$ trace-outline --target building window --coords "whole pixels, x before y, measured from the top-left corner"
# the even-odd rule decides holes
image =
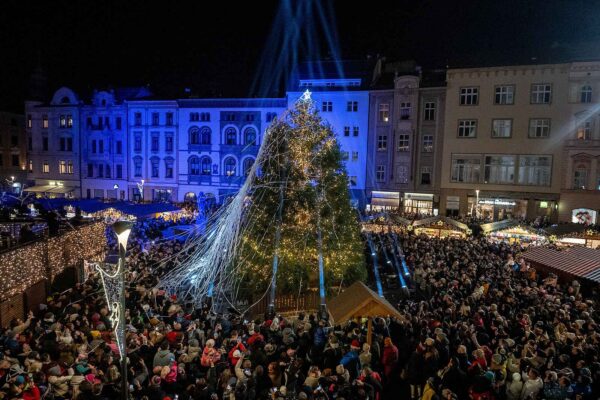
[[[225,144],[228,145],[236,145],[237,143],[237,133],[235,129],[231,127],[230,127],[226,129],[225,134]]]
[[[431,184],[431,180],[432,168],[429,166],[425,166],[421,167],[421,185],[429,185]]]
[[[27,116],[27,128],[32,128],[32,117],[29,113]]]
[[[357,176],[349,176],[349,182],[350,186],[357,186]]]
[[[174,124],[174,116],[173,112],[167,112],[166,115],[166,125],[169,126],[173,126]]]
[[[120,117],[116,117],[116,128],[117,130],[121,130],[122,128],[122,118]]]
[[[62,137],[59,140],[59,150],[62,151],[66,151],[66,139]]]
[[[586,85],[581,88],[580,95],[580,102],[583,103],[591,103],[592,101],[592,87],[588,85]]]
[[[18,136],[14,135],[11,135],[10,142],[11,147],[18,147]]]
[[[411,109],[411,103],[409,102],[403,102],[401,103],[400,112],[400,117],[402,120],[406,120],[410,119]]]
[[[492,119],[492,138],[510,138],[512,134],[512,119]]]
[[[120,141],[116,141],[116,154],[122,154],[122,141],[118,140]]]
[[[158,112],[154,112],[151,114],[152,124],[154,126],[158,126],[159,124],[159,114]]]
[[[277,114],[275,113],[266,113],[266,122],[269,123],[273,121],[276,117]]]
[[[151,151],[154,152],[158,152],[159,150],[159,133],[155,132],[153,132],[151,138]]]
[[[344,135],[345,137],[349,137],[350,135],[350,128],[349,126],[345,126],[344,129]]]
[[[102,154],[104,153],[104,142],[103,140],[99,140],[98,142],[99,146],[99,153]]]
[[[118,179],[122,179],[123,175],[122,173],[123,169],[123,166],[121,164],[117,164],[116,167],[116,178]]]
[[[134,138],[134,151],[137,152],[141,152],[142,150],[142,139],[141,134],[136,134]]]
[[[33,150],[33,146],[32,137],[29,136],[27,139],[28,139],[28,150],[31,151]]]
[[[249,146],[253,146],[257,145],[256,140],[256,130],[253,128],[249,127],[244,130],[244,141],[245,145]]]
[[[550,119],[546,118],[530,119],[529,124],[529,138],[548,138],[550,131]]]
[[[552,156],[529,156],[521,155],[519,158],[519,164],[518,183],[524,185],[546,186],[550,186],[551,182],[551,176]]]
[[[323,101],[322,104],[322,112],[332,112],[333,110],[333,106],[331,101]]]
[[[71,114],[69,114],[66,116],[67,124],[67,128],[72,128],[73,126],[73,118]]]
[[[348,101],[347,104],[347,112],[357,112],[358,110],[358,102],[356,101]]]
[[[225,122],[226,121],[235,121],[235,114],[231,113],[228,113],[224,115]]]
[[[379,110],[378,117],[380,122],[389,122],[389,115],[390,107],[389,103],[382,103],[380,104],[379,105]]]
[[[235,176],[236,172],[236,161],[233,157],[229,157],[225,159],[224,164],[224,172],[227,177]]]
[[[576,189],[586,189],[587,185],[588,177],[588,172],[587,168],[583,166],[580,166],[575,169],[573,177],[573,188]]]
[[[153,157],[150,161],[151,161],[151,177],[154,178],[158,178],[159,176],[159,160],[157,157]]]
[[[203,157],[201,160],[201,166],[200,164],[201,170],[201,174],[204,175],[211,175],[212,171],[211,170],[212,164],[212,160],[208,157]]]
[[[105,177],[107,178],[111,178],[111,169],[110,165],[106,164],[105,167]],[[101,166],[100,167],[101,169]]]
[[[62,174],[67,174],[67,170],[66,161],[62,160],[60,160],[59,163],[59,173]]]
[[[165,151],[168,152],[172,152],[173,150],[173,135],[171,134],[167,134],[165,137]]]
[[[11,157],[11,163],[12,167],[19,167],[20,163],[19,156],[18,154],[12,154]]]
[[[357,151],[353,151],[352,154],[352,161],[358,161],[359,156],[359,152]]]
[[[461,138],[472,138],[476,137],[477,120],[459,120],[458,127],[458,137]]]
[[[200,120],[203,122],[210,122],[211,118],[210,117],[210,113],[208,112],[204,112],[200,114]]]
[[[494,184],[510,184],[514,183],[515,163],[515,156],[509,155],[502,155],[500,156],[485,156],[485,162],[484,179],[485,183]]]
[[[189,175],[196,176],[200,175],[200,161],[198,157],[194,156],[188,160],[188,171]],[[207,158],[208,157],[204,157],[203,160]]]
[[[410,135],[408,134],[400,134],[398,137],[398,151],[405,152],[409,151],[410,147],[409,141],[410,139]]]
[[[464,87],[460,88],[460,94],[459,99],[460,105],[477,105],[478,103],[478,92],[479,88],[477,87]]]
[[[45,173],[49,173],[50,171],[49,164],[46,160],[43,164],[43,167],[42,172]]]
[[[42,118],[42,128],[47,129],[49,126],[48,116],[47,115],[43,115]]]
[[[87,177],[92,178],[93,176],[93,165],[92,163],[88,163],[87,166]]]
[[[341,151],[341,157],[343,161],[345,161],[349,160],[349,152],[347,151]]]
[[[142,158],[140,157],[135,157],[134,160],[134,176],[137,177],[141,177],[142,175]]]
[[[510,105],[514,104],[514,85],[502,85],[495,87],[495,93],[494,104],[499,105]]]
[[[530,100],[532,104],[548,104],[551,102],[551,98],[552,88],[551,84],[531,84],[531,96]]]
[[[378,135],[377,144],[377,150],[379,151],[383,151],[387,150],[387,135]]]
[[[424,135],[423,138],[423,151],[426,152],[432,152],[433,150],[433,135]]]
[[[142,116],[140,112],[136,112],[135,114],[134,112],[134,125],[137,126],[141,126],[142,124]]]
[[[163,161],[165,161],[165,178],[173,178],[173,166],[174,162],[172,158],[167,158]]]
[[[199,132],[200,132],[198,127],[191,127],[189,130],[188,134],[189,140],[189,144],[194,145],[196,145],[200,143],[200,139]]]
[[[195,122],[199,121],[199,113],[195,112],[193,112],[189,114],[189,121],[191,122]]]
[[[60,115],[59,118],[59,127],[62,128],[66,128],[67,121],[66,119],[66,115]]]
[[[70,151],[69,152],[73,151],[73,139],[69,137],[70,138],[66,138],[66,151]]]
[[[397,183],[403,184],[407,184],[408,182],[408,166],[406,165],[399,165],[397,171],[396,177]]]
[[[99,178],[103,178],[104,176],[104,169],[102,164],[99,164],[97,167],[97,177]]]
[[[435,121],[436,116],[435,115],[436,107],[436,103],[434,102],[425,102],[424,107],[424,120],[427,121]]]
[[[48,151],[49,147],[49,141],[48,137],[44,136],[42,139],[42,147],[43,151]]]
[[[379,182],[384,182],[385,180],[385,165],[377,165],[376,170],[376,181]]]
[[[67,173],[69,174],[73,174],[74,172],[73,161],[69,160],[67,163]]]
[[[250,173],[250,172],[255,160],[251,157],[247,157],[243,162],[243,170],[244,176],[248,176]]]
[[[578,127],[577,134],[577,139],[582,140],[591,140],[592,138],[592,122],[588,120],[589,121],[586,121]]]
[[[451,182],[477,183],[480,181],[481,165],[481,160],[479,156],[467,156],[453,155],[451,169]]]
[[[203,145],[210,145],[211,143],[211,130],[210,128],[205,126],[201,128],[200,133],[200,143]]]
[[[353,128],[353,135],[354,137],[358,137],[359,135],[359,127],[355,126]]]

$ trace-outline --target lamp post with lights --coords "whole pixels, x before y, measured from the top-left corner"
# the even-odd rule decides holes
[[[118,328],[115,333],[118,339],[121,369],[121,399],[128,400],[128,393],[127,366],[126,345],[125,341],[126,337],[125,318],[126,303],[125,292],[125,260],[127,248],[127,243],[133,224],[131,221],[118,221],[111,226],[117,238],[118,248],[118,267],[120,290],[119,297],[120,301],[118,315]]]

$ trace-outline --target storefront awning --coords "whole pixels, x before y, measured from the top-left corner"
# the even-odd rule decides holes
[[[62,186],[54,186],[49,190],[46,192],[51,193],[60,193],[62,194],[69,193],[77,189],[76,187]]]
[[[28,187],[24,189],[25,192],[46,193],[61,193],[63,194],[71,192],[78,188],[74,187],[68,186],[44,185],[39,185],[35,186]]]
[[[26,192],[46,192],[50,189],[54,187],[55,186],[45,185],[37,185],[39,186],[34,186],[28,187],[23,190]]]

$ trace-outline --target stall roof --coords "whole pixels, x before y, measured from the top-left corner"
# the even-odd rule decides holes
[[[340,324],[358,317],[373,317],[390,315],[398,318],[402,318],[401,314],[384,298],[380,296],[361,282],[356,282],[340,294],[327,302],[327,308],[333,320],[336,324]]]
[[[455,227],[464,231],[468,230],[470,228],[465,224],[455,220],[451,218],[440,216],[436,216],[432,217],[426,218],[419,220],[415,220],[412,225],[416,227],[421,226],[428,226],[434,224],[439,221],[442,221],[447,224]]]
[[[577,277],[587,279],[595,282],[600,283],[600,250],[581,247],[574,247],[560,251],[545,247],[534,247],[526,251],[522,256],[526,261],[537,264],[550,269]]]
[[[83,211],[87,213],[93,213],[111,208],[113,208],[127,215],[133,215],[137,217],[143,217],[159,213],[177,211],[181,211],[178,207],[169,203],[157,203],[139,204],[124,202],[114,202],[106,203],[96,199],[81,199],[77,200],[71,199],[49,199],[41,203],[47,209],[54,209],[70,205],[74,207],[78,207]]]
[[[490,223],[482,224],[480,226],[482,230],[485,234],[504,229],[512,227],[518,225],[518,221],[513,219],[505,219],[507,220],[503,220]]]

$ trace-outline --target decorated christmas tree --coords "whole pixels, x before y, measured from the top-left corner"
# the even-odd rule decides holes
[[[237,263],[242,274],[243,287],[252,292],[266,289],[272,282],[276,283],[278,293],[297,293],[300,287],[316,287],[319,281],[319,251],[322,255],[326,288],[349,284],[365,278],[364,252],[357,213],[351,205],[347,176],[336,137],[330,126],[324,122],[315,109],[309,96],[305,96],[282,118],[273,122],[263,144],[265,153],[244,213],[247,220],[252,221],[244,231]],[[277,256],[277,275],[273,276],[274,256]]]

